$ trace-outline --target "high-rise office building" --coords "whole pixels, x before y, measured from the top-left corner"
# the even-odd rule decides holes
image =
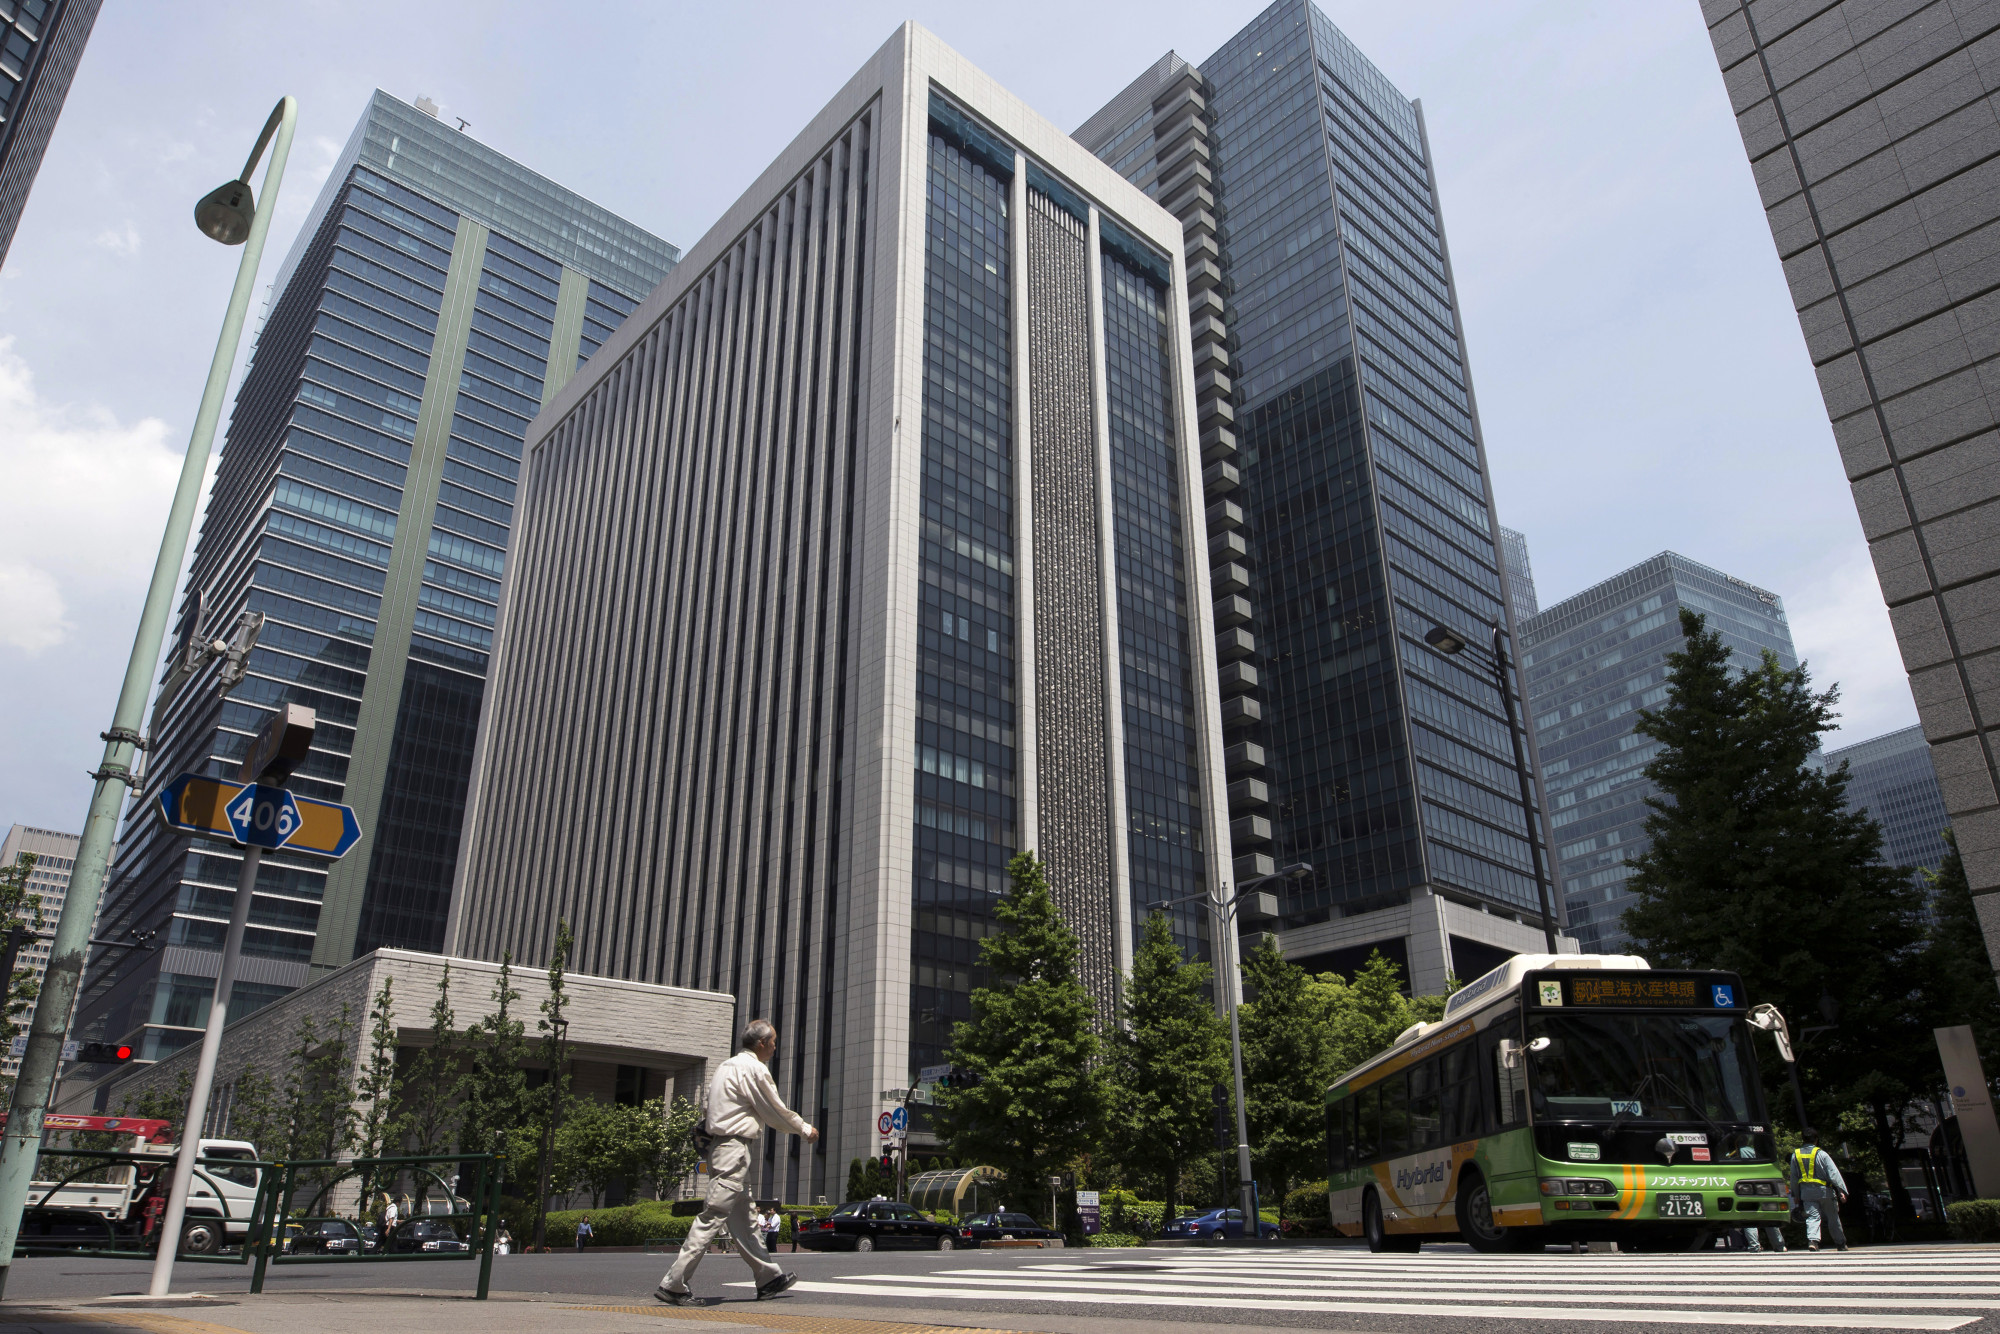
[[[162,950],[95,961],[79,1013],[89,1031],[130,1041],[151,1058],[199,1036],[241,863],[232,845],[169,833],[153,812],[157,788],[180,770],[229,774],[273,707],[291,701],[317,709],[315,748],[288,785],[357,808],[364,838],[341,863],[278,851],[263,861],[235,1001],[252,1007],[376,947],[440,948],[498,595],[506,561],[523,437],[532,418],[676,261],[676,249],[405,102],[375,93],[277,276],[275,296],[238,396],[191,571],[181,625],[223,628],[244,610],[267,617],[246,681],[221,701],[205,675],[155,707],[146,783],[129,815],[124,849],[106,890],[105,930],[161,929]]]
[[[760,1190],[794,1200],[835,1191],[851,1157],[876,1153],[880,1095],[942,1060],[954,1022],[965,1020],[1012,853],[1039,852],[1057,905],[1082,938],[1081,975],[1108,1018],[1139,914],[1226,876],[1225,762],[1216,706],[1184,265],[1176,220],[924,30],[901,27],[741,197],[548,409],[527,453],[516,560],[509,573],[453,912],[453,952],[541,960],[561,918],[576,929],[575,967],[591,973],[733,993],[741,1017],[772,1016],[780,1033],[777,1077],[788,1101],[825,1130],[817,1147],[790,1138],[765,1154]],[[1173,913],[1190,945],[1206,935],[1205,913],[1184,904]]]
[[[0,844],[0,867],[14,868],[22,854],[32,854],[36,860],[28,878],[27,890],[39,906],[44,930],[52,934],[65,900],[80,836],[17,824],[12,826]],[[22,941],[15,969],[30,968],[38,984],[47,968],[49,940],[38,938]],[[0,1050],[0,1075],[11,1077],[18,1068],[18,1060],[8,1051]],[[33,922],[34,910],[24,903],[21,916]]]
[[[1846,468],[1991,953],[2000,969],[2000,628],[2000,476],[1991,459],[2000,422],[1999,350],[1991,341],[1992,295],[2000,277],[2000,133],[1994,130],[2000,62],[1991,7],[1953,0],[1703,0],[1703,9]]]
[[[1821,754],[1821,763],[1830,770],[1844,761],[1849,765],[1848,808],[1868,814],[1880,824],[1884,837],[1882,859],[1886,864],[1910,867],[1916,872],[1937,870],[1947,849],[1941,835],[1952,826],[1921,725],[1915,725]]]
[[[1682,608],[1701,613],[1731,651],[1731,668],[1748,671],[1770,650],[1787,669],[1798,664],[1779,596],[1669,551],[1663,553],[1541,611],[1522,623],[1522,660],[1553,826],[1557,877],[1572,931],[1586,953],[1621,953],[1629,943],[1620,920],[1634,898],[1625,888],[1631,859],[1644,849],[1645,798],[1655,790],[1642,772],[1659,747],[1633,730],[1639,710],[1656,707],[1667,698],[1665,657],[1685,644],[1678,616]]]
[[[102,0],[0,0],[0,265],[4,263],[50,137],[65,102],[74,73],[97,17]]]
[[[1477,647],[1456,658],[1433,652],[1423,635],[1440,624],[1483,647],[1495,622],[1511,631],[1506,579],[1423,114],[1308,0],[1278,0],[1198,67],[1170,52],[1081,126],[1074,137],[1181,219],[1185,234],[1214,598],[1232,773],[1233,846],[1238,880],[1296,861],[1313,865],[1310,878],[1281,887],[1282,948],[1310,966],[1350,971],[1379,948],[1422,990],[1441,990],[1448,973],[1472,977],[1511,953],[1545,948],[1524,810],[1503,703]]]
[[[1499,552],[1508,577],[1508,593],[1518,621],[1537,614],[1539,607],[1526,537],[1522,532],[1502,526],[1500,530]]]

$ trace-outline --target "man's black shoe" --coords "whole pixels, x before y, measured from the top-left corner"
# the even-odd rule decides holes
[[[654,1295],[657,1300],[672,1305],[679,1306],[688,1304],[692,1299],[692,1293],[688,1291],[675,1292],[660,1284],[656,1289]]]
[[[758,1300],[779,1296],[797,1283],[798,1277],[795,1273],[786,1271],[778,1277],[759,1287],[756,1295]]]

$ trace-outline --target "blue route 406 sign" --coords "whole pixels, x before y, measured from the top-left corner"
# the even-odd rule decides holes
[[[224,809],[236,842],[271,849],[282,847],[299,828],[301,821],[300,809],[292,793],[286,788],[252,784],[245,787]]]

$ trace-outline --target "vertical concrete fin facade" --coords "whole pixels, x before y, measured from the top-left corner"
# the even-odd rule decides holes
[[[969,1005],[1011,858],[1032,828],[1067,916],[1086,937],[1086,980],[1109,1017],[1120,958],[1116,843],[1130,841],[1129,862],[1204,884],[1221,820],[1196,736],[1214,712],[1201,628],[1182,605],[1206,573],[1181,533],[1199,520],[1184,324],[1172,318],[1180,231],[1172,218],[922,29],[907,24],[884,46],[546,406],[530,432],[517,533],[481,730],[481,763],[452,905],[454,947],[481,957],[543,958],[558,917],[577,925],[578,969],[733,993],[741,1017],[769,1015],[782,1033],[777,1077],[787,1097],[827,1132],[820,1147],[771,1146],[761,1187],[789,1199],[831,1193],[850,1158],[875,1153],[879,1094],[938,1062]],[[1117,672],[1144,641],[1146,735]],[[1143,892],[1155,901],[1182,890],[1149,869]],[[1112,774],[1144,775],[1121,810]],[[1123,764],[1112,713],[1127,711]],[[1092,245],[1092,212],[1115,241]]]
[[[2000,774],[1993,731],[2000,713],[2000,399],[1992,293],[2000,276],[2000,102],[1992,91],[2000,72],[1991,16],[1950,0],[1836,0],[1809,6],[1758,0],[1703,0],[1702,7],[1870,548],[1991,954],[2000,968]]]

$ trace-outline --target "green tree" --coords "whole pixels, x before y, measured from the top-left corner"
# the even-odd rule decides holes
[[[1333,1033],[1308,973],[1286,960],[1270,935],[1242,961],[1243,977],[1256,999],[1240,1007],[1239,1022],[1243,1055],[1247,1116],[1258,1176],[1282,1211],[1284,1196],[1293,1184],[1325,1173],[1325,1090],[1333,1075]]]
[[[183,1124],[192,1090],[192,1072],[183,1070],[177,1074],[174,1084],[168,1087],[152,1086],[122,1100],[119,1116],[144,1120],[164,1120],[172,1123],[170,1131],[177,1143],[185,1128]]]
[[[1115,1151],[1121,1162],[1134,1169],[1163,1177],[1166,1217],[1176,1217],[1181,1174],[1188,1163],[1213,1151],[1213,1092],[1229,1075],[1227,1032],[1204,992],[1212,974],[1209,965],[1187,962],[1165,915],[1155,912],[1147,919],[1121,1002],[1121,1025],[1108,1037],[1108,1098]]]
[[[682,1098],[669,1102],[663,1097],[645,1103],[646,1131],[644,1160],[635,1177],[637,1182],[651,1188],[656,1198],[662,1198],[695,1168],[699,1156],[695,1140],[703,1110],[692,1099]]]
[[[566,919],[559,919],[554,947],[548,966],[548,994],[540,1006],[538,1054],[545,1070],[545,1079],[533,1092],[532,1105],[539,1141],[534,1247],[539,1251],[546,1248],[545,1221],[554,1168],[555,1138],[570,1103],[570,1077],[565,1065],[568,1020],[566,1014],[566,967],[574,936]]]
[[[311,1011],[302,1011],[285,1056],[285,1074],[276,1097],[277,1113],[271,1146],[259,1145],[262,1152],[289,1160],[334,1160],[351,1149],[355,1130],[351,1047],[354,1025],[351,1005],[343,1003],[324,1034]],[[287,1205],[301,1213],[317,1212],[340,1170],[329,1166],[303,1171],[297,1179],[305,1193]]]
[[[1746,673],[1734,670],[1730,650],[1699,614],[1681,612],[1684,647],[1668,656],[1668,697],[1659,709],[1642,711],[1634,730],[1661,746],[1645,772],[1659,794],[1648,798],[1647,850],[1635,859],[1626,927],[1655,966],[1730,970],[1741,975],[1749,1001],[1775,1003],[1797,1032],[1833,1014],[1837,1025],[1801,1048],[1802,1073],[1820,1125],[1833,1128],[1843,1110],[1860,1102],[1870,1110],[1881,1159],[1893,1163],[1902,1134],[1901,1117],[1913,1094],[1933,1082],[1920,974],[1921,896],[1907,870],[1881,864],[1882,831],[1871,818],[1845,808],[1846,765],[1827,772],[1812,760],[1822,734],[1835,728],[1837,687],[1815,693],[1806,666],[1787,669],[1769,651]],[[1899,1173],[1887,1179],[1898,1214],[1911,1215]],[[1767,1049],[1766,1083],[1776,1087],[1784,1072]]]
[[[430,1042],[416,1051],[398,1073],[398,1113],[389,1140],[413,1156],[446,1154],[457,1147],[457,1135],[471,1077],[462,1067],[461,1046],[450,996],[451,968],[448,960],[443,967],[430,1015]],[[475,1145],[468,1137],[467,1149],[477,1152],[488,1152],[489,1145]]]
[[[358,1113],[354,1141],[355,1155],[359,1158],[375,1158],[386,1153],[394,1125],[392,1102],[396,1081],[397,1030],[394,1022],[393,979],[386,977],[371,1005],[369,1045],[354,1085]]]
[[[1010,860],[1011,887],[994,909],[1003,929],[980,943],[980,962],[994,982],[971,993],[973,1020],[956,1025],[949,1061],[971,1073],[970,1087],[942,1090],[935,1119],[956,1156],[977,1158],[1006,1172],[1013,1197],[1024,1202],[1048,1198],[1042,1179],[1090,1147],[1101,1127],[1105,1103],[1092,1001],[1076,975],[1077,937],[1056,912],[1038,859],[1028,850]]]
[[[1436,1008],[1441,1014],[1441,1003],[1434,1006],[1415,1001],[1403,994],[1400,966],[1376,950],[1349,981],[1331,973],[1319,975],[1310,990],[1323,1015],[1329,1042],[1329,1078],[1335,1078],[1392,1046],[1399,1035],[1420,1020],[1419,1009]]]
[[[1931,921],[1924,949],[1922,973],[1932,997],[1932,1023],[1941,1027],[1968,1025],[1973,1028],[1975,1040],[1990,1069],[2000,1051],[2000,992],[1953,831],[1947,829],[1941,834],[1948,847],[1937,872],[1925,874],[1931,899]]]
[[[519,1180],[531,1159],[514,1152],[509,1138],[528,1123],[527,1090],[524,1068],[527,1057],[524,1023],[514,1008],[522,995],[511,983],[512,951],[506,951],[491,996],[491,1006],[469,1033],[469,1044],[473,1052],[472,1067],[466,1084],[459,1146],[468,1153],[509,1152],[509,1179]]]
[[[283,1118],[275,1082],[254,1063],[248,1063],[238,1071],[231,1085],[228,1108],[227,1134],[233,1138],[247,1141],[256,1146],[259,1155],[266,1158],[282,1152],[280,1137]]]

